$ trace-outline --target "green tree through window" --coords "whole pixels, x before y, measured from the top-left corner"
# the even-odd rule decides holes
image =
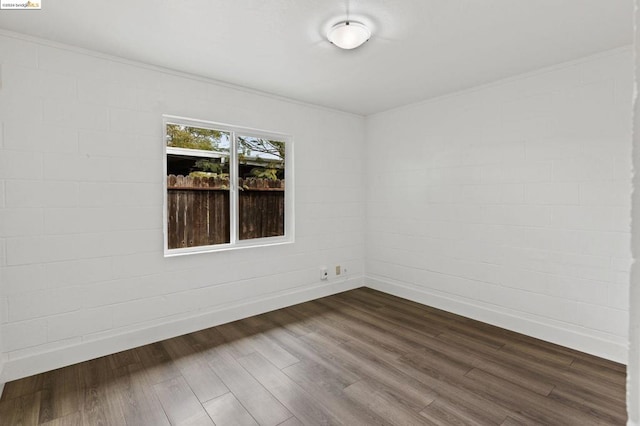
[[[228,152],[228,148],[221,147],[221,141],[227,134],[217,130],[193,127],[175,124],[167,124],[167,146],[171,147],[203,150],[212,151],[219,151]]]

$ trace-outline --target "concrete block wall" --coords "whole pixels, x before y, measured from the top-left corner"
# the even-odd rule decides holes
[[[631,51],[621,49],[438,99],[363,118],[14,34],[0,31],[0,362],[5,361],[1,382],[366,284],[381,290],[615,360],[626,361],[630,253],[629,243]],[[291,245],[169,258],[162,257],[162,158],[161,117],[163,113],[211,120],[293,134],[295,143],[296,243]],[[320,283],[318,266],[347,266],[348,275]]]
[[[364,205],[363,176],[364,118],[354,115],[323,109],[173,72],[2,31],[0,37],[0,333],[5,364],[1,382],[132,347],[362,285],[364,258]],[[294,141],[296,240],[294,244],[167,258],[163,258],[163,160],[162,114],[170,114],[292,134]],[[320,282],[319,266],[327,266],[331,272],[336,264],[348,269],[347,275]]]
[[[366,281],[372,287],[550,341],[622,362],[627,360],[628,324],[628,283],[630,266],[631,98],[633,92],[632,49],[624,48],[433,100],[367,117],[367,176]]]

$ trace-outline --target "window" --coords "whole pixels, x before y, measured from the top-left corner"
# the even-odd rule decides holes
[[[164,116],[165,156],[165,255],[172,255],[286,243],[293,241],[292,142],[288,136],[275,133],[171,116]]]

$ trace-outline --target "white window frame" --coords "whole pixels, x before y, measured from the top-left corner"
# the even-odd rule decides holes
[[[199,253],[206,253],[256,247],[262,247],[294,243],[294,189],[293,156],[293,139],[290,135],[269,131],[171,115],[163,115],[163,198],[163,216],[164,256],[168,257]],[[167,154],[174,154],[213,158],[217,158],[221,155],[213,151],[196,150],[170,147],[167,146],[167,124],[174,124],[222,131],[227,132],[231,135],[229,156],[230,242],[221,244],[172,249],[168,249],[168,221]],[[285,142],[285,199],[284,236],[268,237],[239,240],[239,214],[237,136],[245,136]]]

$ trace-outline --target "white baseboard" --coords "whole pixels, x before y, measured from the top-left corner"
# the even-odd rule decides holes
[[[6,361],[0,378],[0,382],[7,382],[51,370],[137,347],[252,316],[360,287],[363,285],[363,276],[332,283],[332,282],[271,294],[263,298],[251,300],[220,309],[181,319],[131,331],[97,340],[85,342],[46,352]]]
[[[0,378],[2,378],[4,370],[4,367],[6,363],[6,355],[2,353],[0,353]],[[3,379],[1,380],[0,381],[0,398],[2,397],[6,381]]]
[[[318,285],[272,294],[260,299],[256,299],[197,315],[134,330],[96,340],[84,342],[50,351],[5,361],[0,378],[0,396],[4,383],[21,378],[140,346],[267,312],[364,286],[380,291],[527,335],[625,364],[627,360],[627,348],[625,344],[609,341],[570,329],[528,318],[524,318],[511,313],[498,311],[466,301],[444,297],[406,284],[373,277],[358,277],[338,282]]]
[[[626,364],[628,359],[627,344],[619,342],[611,341],[576,330],[536,318],[527,318],[510,312],[500,311],[465,300],[454,299],[430,292],[426,289],[399,282],[367,276],[365,280],[365,286],[386,293],[407,299],[436,308],[540,339],[620,363]]]

